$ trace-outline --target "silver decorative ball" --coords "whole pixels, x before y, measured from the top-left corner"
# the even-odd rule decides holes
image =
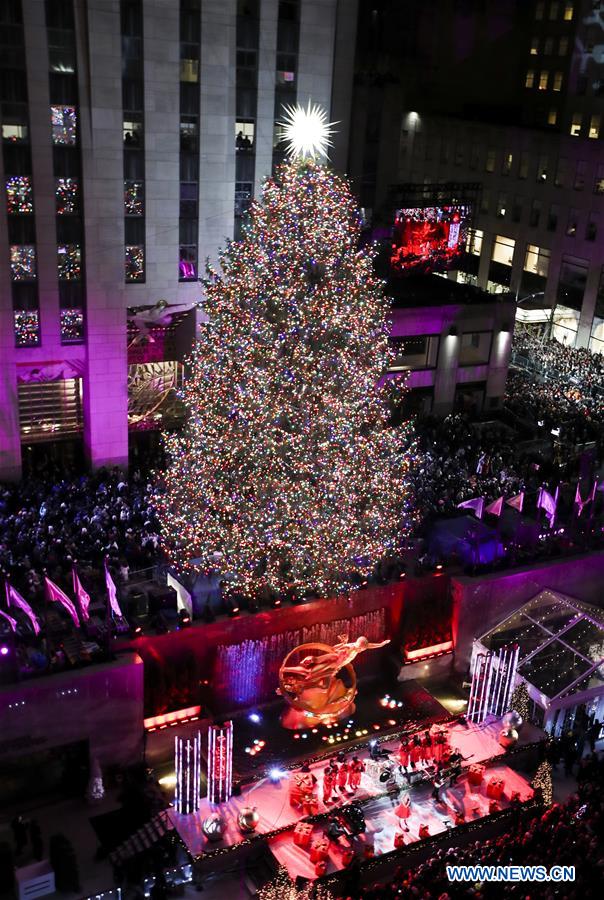
[[[501,731],[499,737],[499,744],[506,749],[510,748],[516,744],[518,740],[518,732],[512,728],[508,728],[504,727]]]
[[[519,731],[522,726],[523,722],[522,716],[516,711],[512,710],[504,715],[502,722],[503,728],[511,728]]]
[[[257,812],[255,807],[243,807],[238,815],[238,827],[242,833],[251,833],[257,828],[259,821],[259,815]]]
[[[204,819],[202,826],[202,830],[204,834],[209,841],[217,841],[221,840],[226,829],[226,822],[223,816],[217,812],[213,812]]]

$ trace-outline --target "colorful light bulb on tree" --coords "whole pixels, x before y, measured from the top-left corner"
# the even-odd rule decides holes
[[[219,552],[223,571],[232,573],[235,585],[251,596],[280,591],[331,593],[350,589],[382,559],[399,551],[409,517],[408,476],[410,457],[401,451],[405,436],[388,426],[391,383],[380,383],[391,357],[388,345],[387,303],[380,280],[374,275],[371,250],[359,250],[360,219],[347,182],[313,159],[329,140],[317,127],[316,111],[311,109],[317,145],[301,140],[299,117],[292,146],[303,147],[307,157],[295,156],[265,185],[261,202],[252,205],[244,239],[228,245],[221,258],[221,273],[208,269],[205,307],[209,320],[196,345],[182,396],[190,417],[183,433],[165,438],[170,461],[158,505],[168,556],[181,567],[197,557],[211,569]]]

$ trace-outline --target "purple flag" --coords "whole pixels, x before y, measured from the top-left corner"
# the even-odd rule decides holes
[[[17,624],[16,620],[6,613],[0,609],[0,617],[4,618],[9,624],[13,632],[16,632]]]
[[[38,635],[40,631],[40,626],[37,617],[28,603],[12,585],[7,580],[6,585],[6,589],[7,605],[16,607],[27,615],[33,628],[35,634]]]
[[[107,560],[105,560],[105,577],[107,590],[111,609],[114,615],[120,618],[123,617],[117,598],[117,589],[109,572],[107,564]]]
[[[90,618],[89,614],[90,598],[89,594],[86,592],[82,585],[77,572],[75,564],[72,568],[73,587],[74,593],[78,601],[80,609],[80,613],[82,620],[86,621]]]
[[[45,577],[45,584],[48,592],[48,596],[51,601],[60,603],[69,613],[76,627],[80,627],[79,617],[75,606],[69,597],[53,582],[47,577]]]
[[[484,503],[484,498],[482,497],[471,499],[458,504],[456,508],[470,509],[474,512],[476,516],[480,519],[482,518]]]

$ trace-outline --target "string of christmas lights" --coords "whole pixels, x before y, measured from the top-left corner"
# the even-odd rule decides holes
[[[30,214],[34,212],[31,178],[28,176],[19,175],[7,177],[6,184],[7,208],[8,214]]]
[[[14,327],[16,347],[36,346],[39,342],[39,316],[38,311],[16,310],[14,313]]]
[[[12,245],[10,248],[10,254],[11,276],[13,281],[30,281],[35,280],[37,272],[36,269],[36,251],[34,245]]]
[[[391,381],[381,380],[393,356],[388,346],[387,302],[381,281],[374,275],[371,250],[358,250],[360,220],[349,186],[342,178],[310,159],[286,163],[264,187],[262,203],[253,203],[243,241],[229,244],[221,257],[221,272],[208,268],[205,309],[209,318],[191,359],[191,374],[181,394],[190,418],[183,434],[165,436],[170,462],[157,503],[168,555],[181,568],[197,557],[207,569],[215,568],[218,553],[222,570],[234,574],[234,586],[251,597],[285,591],[301,595],[310,591],[326,596],[358,586],[378,561],[398,553],[413,516],[407,479],[414,454],[401,451],[408,435],[388,426],[390,397],[401,389]]]
[[[56,200],[56,211],[58,215],[71,215],[79,213],[79,184],[77,179],[69,177],[56,178],[55,196]]]
[[[76,308],[64,309],[60,311],[60,319],[61,341],[65,343],[74,343],[83,340],[84,332],[83,310]]]
[[[77,112],[75,106],[56,106],[52,105],[51,110],[52,137],[54,145],[72,146],[77,143]]]
[[[127,281],[141,281],[144,277],[144,247],[134,245],[125,247],[125,276]]]
[[[68,281],[76,281],[80,280],[81,274],[81,249],[79,245],[75,244],[68,244],[64,245],[59,245],[57,249],[58,275],[59,280]]]

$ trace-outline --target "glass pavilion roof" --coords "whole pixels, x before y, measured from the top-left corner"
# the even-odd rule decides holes
[[[485,649],[494,650],[516,642],[519,646],[519,674],[549,699],[559,698],[600,687],[604,691],[604,611],[583,602],[551,590],[544,590],[479,639]]]

